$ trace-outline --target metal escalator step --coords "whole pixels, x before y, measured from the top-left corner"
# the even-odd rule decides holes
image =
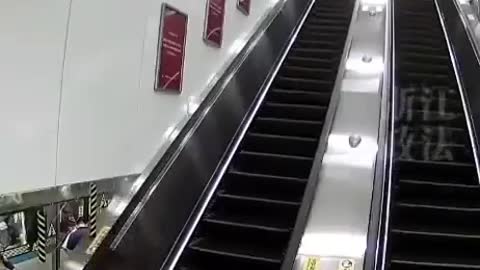
[[[463,113],[445,112],[430,111],[424,110],[408,109],[405,114],[406,121],[412,122],[416,122],[429,123],[451,127],[461,128],[465,127],[465,122],[461,121],[465,119]]]
[[[411,136],[413,142],[423,143],[432,142],[448,142],[451,144],[460,144],[465,145],[469,144],[468,132],[466,129],[466,127],[462,128],[451,127],[439,125],[433,125],[429,123],[413,123],[409,122],[409,126],[403,125],[400,131],[397,131],[398,134],[404,136],[403,140],[407,139]],[[404,143],[400,137],[399,143]]]
[[[417,160],[437,162],[447,162],[455,160],[456,162],[467,163],[474,163],[473,154],[469,148],[464,145],[453,144],[443,143],[434,142],[411,142],[408,146],[408,158],[413,160]]]
[[[294,77],[316,79],[329,80],[333,80],[335,75],[332,69],[306,67],[289,65],[285,65],[279,72],[280,76],[290,77]]]
[[[292,230],[289,228],[277,228],[277,227],[261,225],[248,223],[244,219],[240,218],[236,220],[232,220],[231,218],[220,217],[222,218],[216,217],[208,217],[203,220],[203,222],[223,225],[228,226],[240,227],[242,228],[260,230],[269,232],[286,233],[290,232]]]
[[[272,253],[266,247],[263,251],[257,244],[255,250],[250,249],[253,245],[249,243],[244,243],[244,241],[236,239],[233,241],[231,240],[229,241],[221,239],[209,240],[211,239],[199,239],[191,245],[189,247],[191,250],[202,253],[206,253],[212,255],[231,257],[242,259],[249,261],[256,261],[269,263],[280,264],[281,262],[282,255],[278,254]],[[232,243],[238,244],[233,246]],[[275,249],[272,246],[271,249]]]
[[[175,267],[180,270],[205,270],[209,269],[250,270],[276,270],[280,269],[306,188],[335,82],[341,55],[350,22],[354,1],[350,0],[325,0],[316,2],[313,8],[289,52],[240,144],[219,184],[194,230]]]
[[[478,186],[458,185],[448,185],[446,184],[440,185],[436,183],[416,181],[417,182],[407,181],[400,181],[398,188],[396,201],[401,202],[406,202],[425,205],[425,204],[452,207],[461,207],[465,208],[474,207],[472,208],[480,207],[480,202],[478,199],[480,194],[480,190]],[[427,198],[425,194],[430,194]]]
[[[297,137],[290,136],[274,135],[259,133],[255,133],[251,132],[246,135],[243,144],[242,149],[249,151],[254,151],[278,154],[291,155],[297,156],[312,157],[315,155],[317,141],[311,138]]]
[[[480,269],[480,264],[464,264],[454,263],[447,261],[430,261],[412,260],[408,260],[400,258],[398,259],[392,259],[389,267],[393,270],[413,270],[430,269],[434,270],[435,269],[442,269],[446,270],[461,269]]]
[[[458,178],[468,179],[472,182],[476,180],[476,175],[475,164],[471,163],[452,162],[438,161],[430,161],[407,159],[400,159],[398,165],[401,172],[401,176],[408,178],[420,177],[423,179],[460,179]]]
[[[345,7],[343,6],[328,6],[324,5],[320,7],[322,8],[315,8],[312,10],[312,14],[316,14],[320,11],[336,14],[337,13],[345,13]],[[337,21],[342,21],[343,23],[343,20],[339,20]]]
[[[272,89],[268,96],[268,100],[275,102],[282,103],[291,102],[297,104],[314,105],[318,104],[324,106],[328,106],[330,99],[330,93],[315,92],[298,90],[292,89],[288,90],[280,89]]]
[[[254,173],[262,173],[282,176],[303,178],[307,178],[309,174],[313,160],[312,159],[298,156],[294,156],[280,155],[257,153],[241,151],[238,156],[233,165],[234,168],[238,170]]]
[[[460,264],[480,264],[480,258],[477,254],[478,246],[480,239],[478,238],[474,238],[458,237],[452,234],[448,236],[442,235],[443,236],[437,235],[398,233],[393,232],[391,235],[392,239],[392,253],[399,254],[394,257],[400,257],[404,259],[412,259],[426,261],[438,262],[444,260],[454,262]]]
[[[278,179],[266,178],[250,177],[235,175],[227,175],[226,177],[227,181],[222,189],[225,194],[229,194],[245,196],[249,196],[257,198],[263,198],[271,200],[281,201],[282,200],[287,202],[300,203],[303,197],[303,193],[305,188],[305,182],[295,181],[279,181]]]
[[[400,203],[395,205],[392,220],[393,222],[392,229],[401,229],[413,231],[426,231],[439,233],[471,235],[472,234],[480,234],[479,224],[480,212],[475,210],[479,208],[436,206],[423,204],[414,204]]]
[[[478,234],[458,234],[450,233],[434,232],[430,231],[412,230],[396,229],[392,229],[393,234],[401,234],[413,236],[418,236],[433,237],[431,238],[438,237],[452,238],[459,239],[480,239],[480,235]]]
[[[275,118],[284,117],[288,119],[302,120],[321,121],[324,119],[327,110],[327,106],[316,105],[294,104],[273,102],[267,101],[259,113],[259,116],[266,117]]]
[[[428,24],[435,23],[435,20],[430,18],[426,20],[421,18],[416,17],[405,21],[402,21],[402,29],[398,29],[401,30],[408,30],[410,29],[415,31],[419,30],[420,31],[425,31],[425,28],[420,27],[420,24]],[[437,34],[439,36],[443,36],[443,33],[441,29],[433,28],[429,28],[429,32]],[[446,44],[441,44],[444,45]]]
[[[301,67],[312,68],[331,68],[333,64],[334,66],[335,59],[318,59],[306,57],[304,57],[288,56],[285,63],[288,65],[303,66]]]
[[[313,121],[284,119],[280,118],[273,118],[257,117],[254,122],[251,129],[253,132],[273,134],[290,136],[305,137],[316,138],[321,132],[323,125],[323,121]],[[292,125],[295,125],[295,129],[291,129]]]
[[[249,173],[236,170],[232,170],[228,173],[236,176],[247,177],[256,178],[256,181],[262,181],[266,180],[273,181],[278,181],[278,182],[282,181],[293,182],[297,182],[306,183],[307,179],[305,178],[300,178],[290,177],[271,175],[265,174],[261,174]]]
[[[306,23],[304,27],[309,31],[317,31],[315,30],[332,32],[344,31],[348,30],[349,25],[337,25],[319,24],[310,24]]]
[[[410,51],[403,54],[402,54],[404,59],[415,61],[415,60],[424,63],[443,65],[447,65],[451,62],[448,55],[440,55],[434,52],[435,51],[429,52],[410,52]]]
[[[402,27],[402,28],[399,33],[399,34],[410,35],[420,35],[433,38],[434,39],[438,39],[440,42],[443,38],[443,36],[442,32],[429,29],[421,28],[415,27],[417,28],[409,27]]]
[[[343,26],[347,27],[348,26],[348,22],[340,20],[336,20],[319,18],[314,18],[312,17],[311,19],[310,17],[306,23],[308,25],[324,25],[339,26]]]
[[[341,47],[342,46],[342,42],[341,41],[329,40],[321,40],[313,39],[301,38],[303,39],[298,39],[296,43],[294,45],[295,47],[310,48],[316,48],[320,47],[328,49],[337,49]]]
[[[427,12],[415,10],[413,10],[405,9],[405,8],[400,11],[399,10],[400,15],[408,16],[409,18],[413,18],[427,20],[432,23],[436,22],[435,17],[437,15],[433,14],[433,15]]]
[[[292,48],[289,54],[290,56],[299,57],[304,57],[325,58],[331,58],[334,56],[338,55],[338,48],[337,50],[333,49],[326,49],[308,48],[304,48],[294,47],[296,48]]]
[[[285,77],[279,76],[275,82],[275,86],[279,88],[288,89],[296,89],[308,91],[322,92],[331,91],[334,82],[329,80],[307,79],[300,78],[294,77]]]
[[[398,45],[402,50],[401,45],[406,44],[418,45],[429,46],[439,48],[437,47],[442,47],[442,45],[437,44],[441,44],[441,40],[434,38],[426,36],[417,36],[413,37],[410,35],[404,35],[406,36],[402,36],[398,37],[397,41]],[[446,51],[446,47],[443,46],[443,47]]]
[[[462,103],[457,100],[456,101],[456,97],[451,98],[445,93],[438,93],[437,97],[433,91],[428,94],[417,94],[409,96],[407,93],[406,98],[411,100],[411,108],[417,110],[422,110],[429,109],[427,110],[437,111],[442,110],[446,112],[461,113],[463,109]]]
[[[433,52],[442,53],[446,49],[444,46],[434,47],[422,44],[408,43],[402,43],[404,44],[400,44],[399,47],[405,50],[412,50],[420,52]],[[448,66],[444,66],[445,69],[449,71],[449,70]]]
[[[344,14],[343,12],[341,13],[330,13],[327,11],[321,12],[323,11],[317,11],[319,12],[314,12],[312,15],[313,18],[332,19],[343,20],[349,20],[349,15]]]
[[[238,203],[250,202],[255,203],[272,204],[276,204],[284,206],[293,206],[298,207],[300,206],[300,202],[294,202],[285,200],[273,199],[258,197],[242,195],[229,194],[225,193],[219,193],[216,195],[220,198],[225,199],[236,200],[240,202]]]
[[[238,198],[230,196],[221,196],[216,199],[205,215],[206,218],[213,217],[236,220],[241,220],[245,223],[281,228],[293,228],[297,209],[299,205],[290,203],[283,204],[273,200],[270,201]]]
[[[425,186],[429,185],[434,187],[432,188],[446,188],[450,191],[453,191],[457,189],[467,188],[468,189],[480,189],[480,187],[476,185],[458,183],[461,182],[455,179],[451,179],[450,181],[442,182],[434,182],[426,180],[416,179],[400,179],[399,182],[402,186],[415,185],[415,188],[422,188],[421,186],[425,185]]]
[[[446,84],[448,85],[451,81],[451,75],[447,74],[436,73],[432,71],[428,72],[408,72],[406,73],[404,78],[402,79],[412,82],[418,82],[429,83],[434,84],[432,83]]]
[[[339,33],[329,32],[321,32],[311,31],[307,31],[299,34],[299,37],[302,39],[310,39],[319,40],[324,39],[338,41],[342,41],[346,38],[344,36],[337,34]]]

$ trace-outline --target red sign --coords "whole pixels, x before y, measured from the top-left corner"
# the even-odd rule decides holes
[[[187,15],[165,4],[163,4],[162,19],[160,28],[158,58],[157,61],[157,66],[155,87],[155,91],[166,90],[180,92],[182,91],[183,73],[187,31],[188,17]]]
[[[207,7],[205,23],[204,36],[204,40],[209,44],[217,47],[221,47],[222,43],[223,35],[223,31],[225,12],[225,0],[207,0]]]
[[[245,14],[245,15],[249,15],[250,12],[251,0],[238,0],[237,3],[237,8]]]

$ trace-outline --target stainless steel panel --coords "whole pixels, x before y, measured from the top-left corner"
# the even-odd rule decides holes
[[[89,187],[91,183],[95,183],[97,185],[99,193],[117,194],[122,197],[125,190],[129,190],[134,182],[138,178],[139,174],[134,174],[93,181],[82,182],[73,184],[53,187],[46,189],[28,192],[7,194],[0,195],[0,213],[10,212],[14,212],[33,207],[52,204],[84,197],[88,197],[89,193]]]
[[[328,136],[328,143],[318,175],[319,181],[307,224],[298,253],[295,269],[302,269],[313,260],[317,260],[320,269],[363,269],[369,229],[373,189],[375,181],[383,181],[385,164],[379,150],[383,153],[385,149],[378,143],[385,141],[387,125],[382,122],[388,119],[388,106],[387,102],[389,87],[389,43],[387,39],[390,35],[389,21],[390,17],[386,15],[390,5],[388,1],[358,0],[348,39],[352,43],[343,64],[344,68],[341,79],[337,82],[339,90],[339,98],[331,130]],[[380,156],[378,167],[377,160]]]

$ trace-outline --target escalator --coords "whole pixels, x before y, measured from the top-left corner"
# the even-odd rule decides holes
[[[480,268],[480,187],[460,93],[445,37],[433,0],[395,0],[395,71],[399,102],[395,130],[395,147],[396,157],[394,165],[395,178],[392,186],[391,207],[388,238],[387,268],[391,270],[442,269],[467,269]]]
[[[323,0],[315,3],[268,91],[265,98],[234,156],[227,170],[175,266],[178,270],[224,269],[280,269],[303,197],[315,156],[326,113],[328,108],[349,27],[354,4],[354,0]]]

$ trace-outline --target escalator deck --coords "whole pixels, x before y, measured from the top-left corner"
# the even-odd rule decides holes
[[[264,270],[280,269],[301,202],[311,169],[334,85],[349,26],[354,0],[323,0],[317,2],[313,7],[274,80],[262,104],[250,126],[209,204],[188,242],[175,267],[180,270],[225,269],[260,269]]]
[[[396,120],[396,140],[395,179],[392,187],[391,218],[389,227],[387,267],[392,270],[480,268],[480,191],[473,154],[460,94],[448,48],[436,10],[434,0],[395,0],[395,20],[396,72],[399,97],[399,111]]]

